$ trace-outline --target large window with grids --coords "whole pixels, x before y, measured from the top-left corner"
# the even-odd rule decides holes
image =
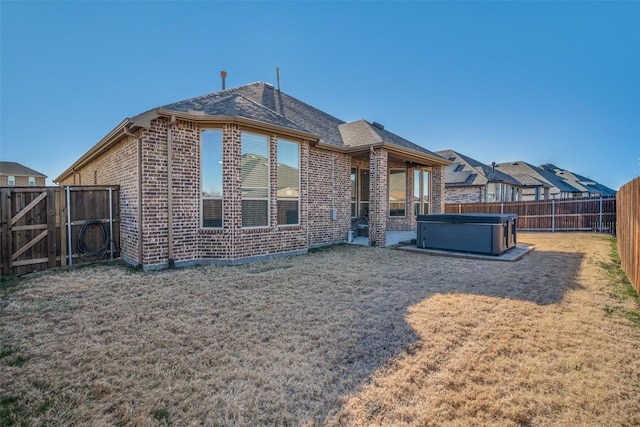
[[[389,173],[389,180],[388,184],[389,188],[389,216],[399,216],[401,217],[406,216],[406,170],[402,169],[391,169]]]
[[[241,186],[242,202],[242,227],[248,228],[255,227],[269,226],[269,190],[270,176],[269,153],[269,137],[262,135],[254,134],[246,132],[242,132],[241,137],[241,158],[242,180]]]
[[[201,225],[204,228],[222,228],[223,192],[222,185],[223,180],[222,149],[222,130],[202,130],[201,135]]]
[[[277,143],[277,198],[278,220],[278,225],[297,225],[300,223],[299,202],[300,198],[299,194],[300,172],[300,151],[299,144],[295,142],[279,139]]]

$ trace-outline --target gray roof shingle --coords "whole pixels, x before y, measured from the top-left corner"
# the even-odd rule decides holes
[[[46,177],[46,175],[31,169],[18,163],[14,162],[0,161],[0,174],[5,175],[23,176]]]
[[[184,112],[199,111],[209,115],[234,115],[266,123],[278,125],[285,128],[310,133],[318,136],[321,142],[340,147],[357,147],[382,142],[409,149],[432,156],[439,157],[435,153],[382,128],[364,120],[348,123],[307,104],[276,89],[271,84],[257,82],[169,104],[162,107],[163,109]]]
[[[454,164],[445,168],[445,183],[451,185],[484,185],[488,182],[501,182],[517,186],[522,185],[515,177],[469,157],[452,150],[442,150],[435,153],[454,162]],[[462,182],[462,175],[453,172],[467,171],[469,174]]]

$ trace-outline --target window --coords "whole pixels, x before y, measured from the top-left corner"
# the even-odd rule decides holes
[[[357,216],[357,168],[351,168],[351,175],[350,179],[351,183],[351,217],[354,218]]]
[[[391,169],[389,175],[389,216],[406,216],[406,171],[398,169],[395,170]]]
[[[429,171],[421,170],[414,170],[414,207],[415,215],[425,215],[429,214],[429,201],[430,175]]]
[[[359,215],[362,217],[368,218],[369,214],[369,199],[370,187],[369,189],[370,179],[369,170],[361,169],[360,172],[360,204]]]
[[[242,198],[242,227],[257,227],[269,225],[269,183],[270,177],[269,168],[269,139],[265,136],[243,132],[241,136],[241,152],[242,182],[241,186]]]
[[[28,185],[31,186],[35,186],[35,177],[31,176],[28,179]]]
[[[497,191],[496,187],[496,183],[488,183],[487,186],[487,202],[495,202],[496,200]]]
[[[295,225],[299,224],[299,184],[300,180],[299,171],[300,159],[299,161],[300,152],[298,143],[284,140],[278,140],[277,147],[277,196],[278,224],[283,225]]]
[[[222,228],[223,189],[222,168],[222,130],[203,130],[201,134],[201,188],[202,204],[201,206],[202,228]]]
[[[15,186],[15,176],[8,176],[8,186]]]

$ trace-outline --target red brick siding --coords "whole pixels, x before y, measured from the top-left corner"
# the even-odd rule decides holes
[[[444,166],[433,166],[432,169],[431,180],[432,178],[431,189],[431,214],[439,214],[444,213],[445,197]]]
[[[369,222],[369,244],[372,246],[386,246],[387,221],[389,209],[388,184],[388,152],[383,149],[375,149],[370,155],[370,201],[371,199]]]
[[[351,225],[350,212],[350,179],[351,157],[347,155],[320,149],[313,147],[309,150],[308,189],[308,203],[309,245],[318,245],[345,241]],[[332,220],[331,215],[332,207],[337,211],[337,220]]]

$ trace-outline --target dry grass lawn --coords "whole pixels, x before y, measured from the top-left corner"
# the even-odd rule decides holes
[[[535,245],[536,251],[515,263],[437,257],[394,250],[342,245],[299,256],[240,266],[222,267],[211,266],[150,273],[137,272],[120,265],[87,267],[68,271],[48,272],[17,281],[4,281],[0,302],[0,425],[246,425],[579,426],[640,426],[640,327],[638,302],[616,283],[611,237],[592,234],[522,234],[519,241]]]

